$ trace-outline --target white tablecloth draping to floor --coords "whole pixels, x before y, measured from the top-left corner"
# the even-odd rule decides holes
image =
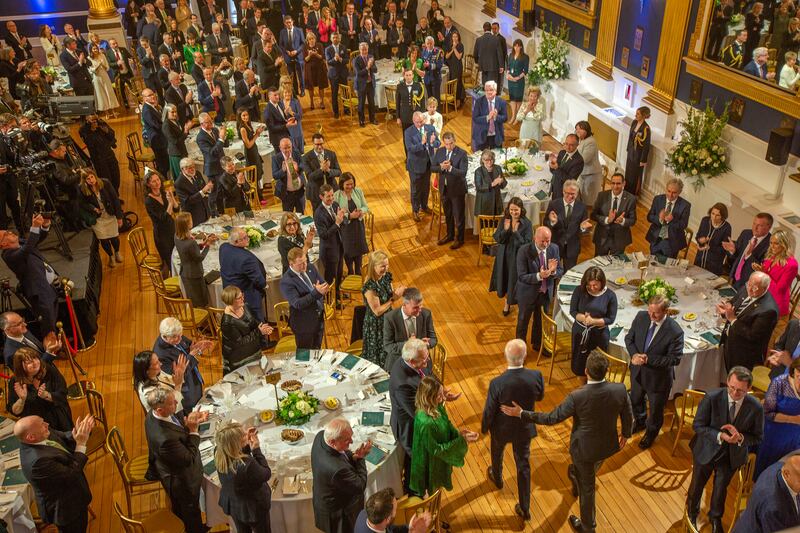
[[[394,66],[397,60],[389,59],[376,60],[377,74],[376,72],[375,104],[376,108],[381,109],[386,108],[387,104],[385,90],[386,86],[397,86],[403,78],[402,72],[394,72]],[[446,84],[449,78],[449,70],[447,66],[443,64],[441,72],[441,94],[444,94],[446,90]]]
[[[35,533],[37,530],[30,511],[30,505],[34,497],[32,488],[24,477],[20,466],[19,441],[13,434],[14,421],[8,418],[0,417],[0,479],[2,483],[0,490],[0,518],[6,525],[9,533]]]
[[[715,304],[727,297],[731,297],[731,288],[719,277],[699,267],[691,266],[684,260],[667,260],[667,264],[662,265],[649,256],[636,252],[638,259],[647,258],[649,263],[645,280],[660,278],[676,288],[676,301],[671,306],[679,311],[674,318],[684,330],[684,352],[680,363],[675,369],[675,378],[669,398],[681,394],[687,388],[708,390],[716,388],[725,381],[726,373],[722,349],[700,336],[712,334],[719,337],[721,322],[715,311]],[[630,361],[624,338],[637,312],[646,310],[646,306],[635,306],[632,302],[637,290],[629,284],[618,285],[616,281],[640,279],[640,271],[633,253],[627,253],[626,258],[634,261],[603,257],[591,259],[577,265],[562,277],[555,303],[555,317],[560,329],[570,331],[574,320],[569,311],[571,294],[580,283],[581,276],[590,265],[603,267],[608,283],[608,288],[616,293],[618,301],[617,321],[610,327],[613,338],[616,328],[620,328],[617,336],[610,341],[609,354]],[[684,317],[688,313],[696,314],[696,319],[688,320]]]
[[[219,271],[219,250],[222,243],[227,242],[227,234],[233,226],[254,226],[264,230],[262,224],[266,224],[277,230],[283,213],[278,211],[261,210],[254,212],[254,218],[245,219],[242,214],[232,217],[224,215],[210,220],[193,228],[193,235],[202,232],[207,234],[216,233],[220,238],[208,253],[203,263],[204,272],[208,273],[213,270]],[[272,239],[265,237],[260,246],[250,249],[264,264],[267,274],[267,319],[275,323],[274,304],[286,300],[280,290],[279,284],[282,273],[281,259],[277,246],[277,237]],[[222,279],[218,279],[209,285],[209,304],[214,307],[225,307],[221,300],[222,286]],[[319,268],[318,256],[319,252],[319,237],[315,236],[313,247],[309,252],[309,259],[314,266]],[[180,260],[177,250],[173,249],[172,258],[173,275],[177,275],[180,271]],[[310,216],[303,216],[301,220],[301,227],[305,235],[313,221]]]
[[[257,139],[256,143],[258,151],[261,156],[263,169],[262,184],[268,183],[272,181],[272,166],[271,162],[274,153],[274,149],[269,140],[266,129]],[[232,140],[228,141],[228,145],[224,149],[225,155],[233,157],[239,161],[238,166],[246,166],[245,150],[243,141],[239,138],[235,120],[225,123],[218,127],[227,128],[232,128],[235,132]],[[190,158],[194,159],[196,169],[202,173],[204,168],[204,158],[196,142],[196,138],[201,128],[197,127],[190,130],[186,143],[187,150]],[[263,123],[256,122],[252,122],[253,128],[256,129]]]
[[[311,449],[314,438],[329,421],[337,417],[346,417],[353,427],[353,450],[367,439],[387,455],[375,465],[367,458],[368,483],[366,496],[386,487],[392,487],[398,494],[402,493],[401,477],[403,456],[388,425],[391,411],[388,395],[388,373],[369,361],[331,350],[310,350],[308,362],[298,361],[294,352],[269,356],[269,363],[264,371],[257,361],[227,375],[210,389],[200,406],[200,410],[211,411],[210,427],[201,432],[201,454],[206,470],[203,483],[204,502],[208,525],[212,527],[227,522],[235,532],[233,521],[226,516],[218,504],[220,487],[217,473],[210,464],[213,458],[213,436],[215,425],[232,419],[257,427],[262,449],[272,470],[271,530],[276,533],[305,533],[316,532],[311,496],[312,486]],[[319,413],[313,415],[309,422],[298,427],[306,434],[298,444],[290,445],[281,441],[280,432],[288,426],[279,426],[274,423],[262,424],[258,419],[258,413],[265,409],[276,410],[275,389],[264,381],[264,372],[280,371],[281,382],[291,379],[302,381],[304,392],[310,392],[320,400]],[[383,413],[385,425],[375,426],[361,424],[364,412]],[[296,477],[298,482],[299,494],[286,496],[283,492],[284,479]],[[340,399],[340,408],[330,411],[321,404],[329,395]],[[344,375],[345,379],[339,382],[329,376],[335,371]],[[278,386],[278,398],[287,396]]]

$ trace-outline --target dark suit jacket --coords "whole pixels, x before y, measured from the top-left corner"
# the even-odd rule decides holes
[[[281,292],[288,302],[290,307],[290,313],[289,324],[295,334],[302,333],[316,333],[324,320],[324,295],[308,286],[295,272],[288,268],[280,280],[280,288]],[[324,279],[319,274],[313,265],[308,265],[307,274],[312,284],[324,283]]]
[[[202,247],[193,239],[180,239],[175,237],[175,247],[179,254],[181,260],[180,269],[180,276],[184,278],[193,279],[198,279],[204,276],[203,261],[212,247]]]
[[[551,197],[555,199],[563,197],[563,185],[566,180],[570,179],[577,180],[583,171],[584,163],[583,158],[577,150],[572,154],[568,161],[565,161],[567,156],[566,150],[561,150],[557,156],[557,161],[560,167],[556,169],[549,169],[552,175],[551,186]]]
[[[120,73],[120,68],[117,62],[115,51],[110,47],[104,51],[109,64],[109,75],[112,83]],[[120,46],[118,48],[121,58],[127,69],[127,74],[124,76],[132,77],[134,72],[135,72],[130,62],[130,53],[127,49]]]
[[[223,171],[221,164],[221,159],[224,155],[224,143],[219,138],[219,129],[213,128],[210,134],[201,128],[196,137],[196,142],[204,158],[204,173],[209,177],[222,175]]]
[[[199,84],[204,81],[203,67],[195,62],[192,67],[190,73],[196,84],[200,85]]]
[[[137,54],[141,67],[141,72],[142,76],[145,80],[156,77],[157,70],[159,69],[158,57],[155,48],[157,45],[151,42],[150,47],[153,52],[153,58],[148,57],[145,50],[141,45],[137,49]]]
[[[275,61],[279,56],[280,52],[275,45],[270,54],[265,53],[259,39],[259,44],[253,46],[258,46],[255,51],[255,66],[259,79],[261,88],[266,89],[279,86],[280,70],[280,66],[275,66]]]
[[[481,428],[482,433],[491,432],[491,438],[496,441],[504,443],[533,438],[537,435],[536,427],[531,421],[508,416],[502,413],[500,409],[500,405],[511,405],[513,401],[520,405],[525,411],[534,411],[535,402],[544,399],[544,384],[541,371],[523,368],[508,369],[501,375],[491,380],[482,417]]]
[[[489,127],[489,122],[487,122],[487,117],[489,113],[489,103],[484,94],[476,101],[472,111],[472,133],[471,137],[473,149],[485,143],[488,135]],[[495,118],[495,141],[496,145],[501,145],[504,139],[504,124],[507,119],[507,104],[498,94],[493,101],[498,114]]]
[[[303,30],[295,26],[292,32],[292,38],[290,39],[286,28],[281,29],[278,39],[278,45],[284,52],[284,60],[288,63],[295,61],[300,65],[304,65],[304,53],[303,51],[305,43],[304,33]],[[286,52],[291,50],[299,52],[294,57],[290,57]]]
[[[456,145],[450,156],[451,169],[447,171],[442,170],[441,163],[447,159],[447,150],[443,147],[438,148],[433,156],[432,161],[431,171],[439,173],[439,187],[442,197],[447,197],[455,199],[459,198],[464,199],[467,191],[466,176],[468,165],[467,155],[466,151]]]
[[[325,207],[321,202],[314,213],[314,221],[319,239],[320,258],[323,262],[328,261],[338,261],[343,255],[343,243],[341,233],[341,226],[337,225]],[[331,206],[335,214],[339,208],[338,203],[334,201]],[[347,224],[347,217],[342,221],[342,225]]]
[[[419,174],[425,173],[429,168],[431,158],[435,149],[439,147],[440,143],[438,135],[434,138],[435,128],[429,124],[423,124],[424,135],[426,139],[430,138],[429,142],[424,142],[417,128],[413,125],[407,128],[404,133],[405,143],[407,152],[406,157],[406,168],[410,173]]]
[[[548,265],[540,265],[539,255],[534,243],[529,243],[524,245],[518,250],[516,259],[518,280],[516,286],[516,298],[518,302],[532,302],[542,283],[538,277],[540,269]],[[544,280],[546,284],[548,298],[552,300],[555,284],[555,280],[561,277],[563,273],[558,246],[551,242],[545,250],[545,258],[548,263],[551,258],[559,262],[555,273]]]
[[[69,51],[64,49],[59,56],[62,66],[67,70],[70,83],[76,93],[84,93],[93,94],[94,92],[91,74],[88,67],[89,63],[88,57],[82,66],[77,59],[75,59]],[[82,52],[79,48],[75,53]]]
[[[734,322],[724,329],[721,340],[725,356],[726,368],[730,369],[734,366],[740,365],[751,369],[755,366],[763,364],[771,335],[777,323],[779,313],[777,305],[771,293],[767,291],[764,295],[741,311]],[[747,296],[747,287],[742,287],[731,303],[735,309]]]
[[[238,114],[239,110],[243,109],[247,109],[252,121],[260,116],[258,107],[261,96],[259,91],[254,94],[255,95],[250,94],[250,89],[246,81],[243,79],[235,83],[235,96],[234,107]]]
[[[383,325],[383,343],[386,354],[386,359],[384,367],[387,372],[391,371],[396,360],[401,357],[402,347],[409,338],[403,318],[402,313],[402,308],[397,308],[385,314],[385,319]],[[437,339],[430,310],[423,308],[420,313],[416,318],[416,338],[420,339],[429,338],[429,348],[433,348],[437,343]]]
[[[212,80],[214,88],[220,87],[221,92],[219,97],[214,97],[207,81],[204,79],[197,83],[197,97],[204,112],[210,112],[215,111],[215,100],[217,100],[217,105],[219,108],[219,112],[224,113],[224,106],[222,102],[225,100],[225,93],[222,89],[222,86],[216,80]]]
[[[17,350],[22,347],[31,347],[28,345],[17,341],[8,337],[4,337],[3,355],[5,364],[9,369],[13,369],[13,357]],[[43,362],[52,362],[57,356],[46,351],[42,343],[29,331],[24,334],[24,337],[34,344]]]
[[[348,76],[348,68],[347,66],[349,55],[347,48],[342,43],[339,45],[340,61],[335,60],[336,53],[333,44],[325,48],[325,59],[328,66],[328,78],[342,83],[346,83]]]
[[[573,423],[570,441],[570,454],[574,462],[595,462],[604,460],[619,451],[619,436],[617,432],[617,422],[621,420],[621,432],[623,437],[630,438],[633,424],[633,417],[630,399],[624,384],[604,382],[588,384],[569,393],[562,403],[549,413],[534,413],[523,411],[522,417],[527,418],[538,424],[552,425],[573,417]]]
[[[263,113],[263,119],[267,127],[270,143],[277,147],[281,139],[290,137],[287,125],[287,118],[280,112],[282,111],[270,102],[268,102]],[[299,155],[295,162],[300,163]]]
[[[699,464],[706,465],[710,464],[723,445],[728,448],[731,468],[736,469],[745,464],[749,450],[759,444],[763,437],[764,414],[763,409],[758,399],[751,395],[745,395],[742,405],[734,421],[729,421],[728,389],[724,387],[707,393],[698,406],[693,426],[694,434],[690,442],[694,458]],[[730,444],[724,441],[718,442],[718,435],[722,426],[731,423],[744,438],[742,445]]]
[[[377,71],[377,67],[374,62],[371,68],[367,69],[368,60],[374,56],[368,55],[366,61],[361,55],[357,55],[353,60],[353,69],[355,73],[355,80],[354,85],[357,91],[360,92],[365,90],[369,79],[370,79],[374,87],[375,81],[375,75]]]
[[[186,103],[185,97],[188,93],[188,89],[185,84],[181,83],[177,89],[171,83],[167,88],[164,95],[166,102],[175,106],[178,114],[178,123],[183,127],[187,121],[193,118],[193,114],[190,105]]]
[[[271,470],[265,457],[259,448],[251,450],[248,445],[243,451],[245,457],[242,464],[234,471],[219,475],[221,486],[219,501],[220,506],[225,513],[237,520],[247,523],[254,523],[259,521],[263,513],[268,513],[271,506],[271,490],[267,482],[271,477]]]
[[[235,246],[229,243],[223,243],[220,248],[219,254],[220,262],[220,270],[223,286],[235,285],[244,292],[245,300],[250,309],[254,311],[263,308],[263,296],[266,286],[266,270],[260,259],[247,249]]]
[[[608,240],[616,248],[623,250],[628,245],[632,243],[631,228],[636,222],[636,197],[624,190],[621,196],[617,216],[624,213],[625,219],[623,224],[615,224],[612,220],[611,224],[606,225],[606,219],[611,209],[613,201],[612,191],[608,190],[599,192],[592,211],[591,218],[597,223],[594,229],[593,243],[598,247]]]
[[[145,424],[145,429],[149,452],[148,456],[149,464],[146,478],[152,480],[159,479],[173,503],[177,500],[198,499],[203,475],[203,469],[199,449],[200,437],[196,435],[190,435],[185,427],[155,418],[152,410],[146,415]]]
[[[26,40],[24,45],[19,41],[9,32],[5,31],[2,36],[7,46],[11,47],[15,53],[15,59],[17,62],[33,58],[32,57],[32,46],[29,38]],[[18,31],[17,34],[21,39],[24,35]]]
[[[188,136],[185,132],[183,127],[171,120],[167,120],[163,122],[162,128],[162,132],[166,138],[167,142],[167,153],[171,156],[188,157],[188,151],[185,142]]]
[[[404,81],[396,86],[395,101],[397,112],[397,116],[404,125],[412,124],[413,113],[416,111],[425,112],[425,86],[420,82],[412,82],[410,93]]]
[[[170,70],[179,73],[184,72],[182,47],[178,46],[174,44],[168,46],[163,42],[158,49],[159,56],[163,54],[169,56],[170,60]],[[181,49],[181,59],[179,60],[174,58],[172,54]]]
[[[92,499],[92,495],[83,470],[89,458],[84,454],[75,452],[75,442],[70,432],[62,432],[51,428],[49,438],[61,444],[69,453],[63,451],[53,446],[20,443],[20,458],[21,468],[26,479],[31,483],[39,511],[45,522],[60,525],[66,525],[77,519],[81,513],[85,511]]]
[[[485,72],[490,71],[497,71],[504,66],[505,60],[505,50],[501,49],[498,37],[490,32],[484,32],[484,34],[477,38],[474,45],[473,54],[476,63],[481,71]]]
[[[156,149],[166,149],[167,143],[162,131],[163,123],[161,113],[149,104],[143,104],[141,111],[141,116],[143,125],[143,129],[142,133],[144,138],[146,138],[150,146]]]
[[[311,457],[312,471],[314,479],[312,497],[316,527],[327,533],[349,532],[354,530],[356,518],[364,506],[364,493],[367,482],[367,471],[364,459],[355,459],[350,451],[345,452],[346,457],[324,442],[324,431],[320,431],[316,436],[312,446]]]
[[[367,516],[365,508],[358,515],[355,526],[354,533],[373,533],[373,531],[367,524]],[[385,533],[408,533],[409,530],[407,525],[391,525],[386,528]]]
[[[189,212],[192,216],[192,220],[195,225],[203,223],[210,218],[210,210],[208,198],[203,196],[201,192],[202,188],[197,185],[185,175],[182,172],[175,182],[175,187],[176,193],[181,205],[181,210]],[[199,177],[202,181],[203,176],[197,171],[195,178]]]
[[[756,64],[754,60],[752,60],[743,67],[743,72],[752,76],[757,77],[762,79],[766,79],[767,74],[768,70],[766,63],[760,67]]]
[[[744,263],[739,281],[735,280],[735,274],[739,263],[747,247],[749,242],[753,237],[752,230],[746,229],[741,232],[735,243],[735,251],[732,255],[726,252],[730,266],[730,275],[732,286],[738,290],[745,285],[750,275],[753,271],[752,266],[753,263],[762,263],[769,248],[769,244],[771,237],[771,233],[768,233],[758,244],[754,249],[749,257],[744,259]]]
[[[307,180],[306,187],[306,197],[314,202],[318,201],[319,189],[322,185],[326,183],[332,186],[334,191],[338,190],[338,185],[336,179],[342,174],[336,153],[328,149],[324,149],[324,158],[330,161],[330,171],[322,171],[320,162],[314,148],[302,156],[301,166]]]
[[[182,350],[166,342],[160,335],[154,343],[153,350],[157,355],[162,366],[162,371],[172,375],[174,372],[173,367],[178,360],[181,354],[187,358],[188,364],[184,376],[184,381],[181,390],[183,396],[182,405],[184,414],[188,414],[197,404],[201,398],[203,393],[203,383],[199,374],[199,368],[197,359],[189,353],[192,341],[188,337],[183,336],[179,344]]]
[[[272,157],[272,171],[275,182],[275,194],[278,198],[282,198],[287,188],[287,181],[288,177],[284,165],[285,159],[282,152],[277,151]],[[298,172],[301,183],[300,191],[307,185],[306,177],[303,171],[302,157],[299,151],[292,150],[292,160],[298,164]]]
[[[673,220],[666,225],[667,229],[667,239],[669,242],[672,253],[675,254],[689,244],[686,242],[684,230],[688,227],[691,207],[691,203],[679,196],[674,203],[672,210]],[[667,201],[665,194],[660,194],[654,198],[650,209],[646,218],[651,224],[646,235],[646,240],[653,244],[657,242],[662,225],[659,219],[660,212],[665,209]]]
[[[739,517],[734,526],[732,533],[745,533],[783,531],[800,526],[800,515],[797,511],[793,497],[789,491],[781,472],[784,462],[779,460],[761,473],[753,488],[744,511]]]
[[[664,317],[664,321],[651,340],[649,347],[645,350],[646,337],[651,324],[647,311],[640,311],[634,319],[628,332],[625,337],[626,349],[631,356],[636,353],[647,353],[647,363],[642,365],[630,365],[631,379],[639,383],[643,389],[649,391],[666,392],[670,390],[674,376],[673,367],[678,365],[683,352],[684,334],[679,324],[669,316]]]
[[[421,378],[416,370],[411,367],[399,356],[395,361],[390,372],[389,395],[392,407],[390,423],[394,436],[407,454],[411,454],[413,439],[414,418],[416,413],[415,400],[416,394]],[[429,375],[431,370],[424,368],[422,374]]]
[[[588,219],[586,207],[582,202],[575,200],[573,203],[571,215],[569,221],[566,221],[566,213],[563,198],[558,198],[550,201],[545,212],[544,221],[544,225],[551,229],[552,237],[552,241],[558,245],[561,253],[564,257],[577,258],[580,252],[581,244],[581,231],[580,226],[582,222]],[[557,221],[554,225],[549,218],[550,212],[555,212],[557,216]]]
[[[219,35],[217,36],[212,33],[207,34],[205,38],[206,44],[206,50],[212,55],[212,66],[221,63],[223,57],[232,57],[232,47],[230,39],[227,34],[221,31]],[[220,52],[220,48],[226,48],[227,52]]]
[[[48,283],[44,264],[45,260],[37,245],[49,235],[49,231],[41,227],[38,233],[31,231],[26,239],[20,239],[20,247],[16,249],[7,249],[0,251],[0,256],[9,268],[14,273],[21,285],[25,296],[34,301],[34,307],[37,300],[42,302],[46,306],[55,308],[55,303],[58,299],[58,295],[52,286]]]
[[[797,319],[791,319],[788,324],[782,335],[774,345],[774,349],[781,351],[786,350],[791,357],[800,342],[800,321]],[[782,364],[771,372],[771,378],[782,373],[785,368]]]

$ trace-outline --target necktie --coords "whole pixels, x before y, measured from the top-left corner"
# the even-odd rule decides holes
[[[38,352],[41,352],[40,348],[32,341],[26,337],[24,335],[22,338],[22,344],[34,349]]]
[[[332,206],[327,206],[327,210],[332,219],[336,220],[335,219],[335,215]]]
[[[567,204],[566,207],[565,221],[569,221],[572,211],[572,204]]]
[[[736,417],[736,402],[731,402],[729,408],[729,423],[733,423]]]
[[[301,275],[301,277],[308,286],[312,289],[314,288],[314,287],[309,277],[306,272],[302,272]]]
[[[417,369],[417,372],[420,377],[421,378],[425,378],[424,373],[421,369]]]
[[[664,239],[668,237],[668,228],[666,219],[659,230],[659,238]],[[673,206],[673,202],[667,202],[665,210],[665,215],[671,214]]]
[[[449,151],[447,151],[446,156],[446,160],[449,161],[450,161],[451,156],[451,152]]]
[[[616,212],[618,210],[619,204],[619,197],[614,197],[612,204],[612,211]]]
[[[194,179],[195,186],[198,188],[202,188],[204,185],[202,178],[198,175],[196,175]]]
[[[735,314],[738,316],[741,312],[749,306],[753,299],[749,297],[745,297],[742,301],[737,307],[735,310]]]
[[[171,414],[170,420],[176,425],[180,427],[183,427],[178,418],[173,414],[172,416]]]
[[[495,122],[493,118],[489,123],[488,134],[488,136],[494,136],[495,134]],[[489,112],[493,111],[494,109],[494,102],[492,99],[489,103]]]
[[[546,267],[546,262],[545,251],[543,250],[539,252],[539,257],[540,269]],[[547,292],[547,279],[542,279],[544,280],[540,280],[540,288],[538,292],[543,293]]]
[[[735,272],[734,279],[738,281],[741,277],[743,268],[745,263],[745,251],[743,251],[739,263]],[[753,237],[751,241],[752,245],[753,250],[757,244],[757,238]]]
[[[416,318],[412,316],[407,318],[406,318],[405,322],[407,331],[407,334],[409,338],[416,335],[415,319]]]
[[[420,127],[419,130],[421,137],[421,138],[424,142],[424,128]]]
[[[657,327],[657,323],[656,322],[652,322],[650,327],[648,330],[645,341],[644,349],[645,353],[649,347],[651,343]]]
[[[673,203],[672,202],[668,202],[666,207],[665,214],[670,215],[673,207]]]
[[[45,439],[45,444],[50,447],[52,447],[69,454],[70,453],[66,448],[56,441],[54,440],[47,439],[46,441]]]

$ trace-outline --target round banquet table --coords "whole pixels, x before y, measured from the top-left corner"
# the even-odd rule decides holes
[[[211,248],[203,262],[204,272],[219,271],[219,250],[222,243],[227,242],[227,234],[233,226],[254,227],[265,230],[265,225],[270,229],[274,228],[278,230],[283,211],[260,210],[253,213],[255,218],[245,218],[242,213],[233,217],[225,215],[211,219],[194,227],[191,232],[195,235],[214,233],[221,237]],[[281,259],[277,246],[277,237],[272,239],[265,237],[258,247],[250,249],[262,262],[267,273],[267,316],[269,321],[275,322],[273,304],[286,300],[280,290],[279,284],[282,273]],[[214,307],[224,307],[221,297],[223,287],[221,278],[208,285],[210,305]],[[318,260],[319,252],[319,237],[315,236],[309,255],[310,262],[317,268],[321,266]],[[180,258],[176,249],[172,251],[172,267],[174,276],[180,273]],[[313,221],[311,216],[302,216],[300,222],[305,235]]]
[[[340,416],[348,419],[353,429],[353,450],[368,439],[386,455],[380,461],[367,456],[366,462],[368,478],[365,496],[390,486],[399,494],[403,492],[401,478],[403,454],[388,426],[391,410],[388,394],[388,373],[365,359],[332,350],[311,350],[270,355],[226,375],[221,381],[209,388],[199,406],[200,411],[208,411],[210,424],[201,426],[201,456],[204,467],[203,496],[208,525],[212,527],[227,522],[235,532],[233,520],[226,516],[218,505],[220,490],[219,478],[213,464],[214,434],[216,426],[232,420],[257,428],[262,450],[272,470],[271,530],[275,533],[303,533],[316,532],[312,502],[311,448],[314,438],[330,420]],[[275,371],[280,372],[280,381],[297,380],[303,383],[303,391],[311,393],[320,400],[319,410],[307,423],[297,427],[304,432],[304,436],[297,444],[289,445],[281,440],[280,434],[287,426],[259,422],[258,413],[265,409],[276,409],[275,388],[265,383],[264,374]],[[382,414],[385,425],[362,425],[362,414],[366,412]],[[321,404],[329,395],[340,399],[340,407],[332,412]],[[344,380],[339,382],[329,376],[335,371],[345,375]],[[297,494],[285,494],[284,488],[295,484]],[[287,396],[278,385],[278,398]]]
[[[52,86],[55,94],[58,95],[73,94],[73,89],[70,83],[67,71],[61,66],[59,67],[54,67],[56,75]]]
[[[560,282],[555,303],[555,316],[559,329],[571,331],[574,319],[569,313],[570,300],[573,291],[580,283],[581,277],[589,266],[600,266],[606,275],[608,288],[616,293],[618,301],[618,311],[615,323],[609,326],[612,338],[609,347],[609,354],[630,362],[624,339],[630,325],[638,312],[646,309],[646,305],[636,306],[632,302],[637,290],[627,282],[621,285],[617,283],[623,277],[627,280],[640,279],[639,261],[648,261],[646,280],[661,278],[675,288],[677,301],[670,306],[679,310],[679,314],[673,317],[684,330],[684,351],[679,365],[675,367],[675,376],[670,398],[682,393],[687,388],[706,390],[717,388],[725,381],[726,374],[723,353],[714,337],[719,337],[721,324],[714,306],[724,298],[732,298],[735,293],[725,280],[697,266],[689,265],[686,260],[667,259],[664,264],[641,252],[634,252],[614,257],[602,256],[580,263],[564,274]],[[685,319],[686,313],[696,313],[697,319],[690,321]]]
[[[394,72],[395,59],[380,59],[375,62],[377,69],[376,76],[375,99],[375,105],[379,110],[387,107],[385,87],[390,86],[396,86],[402,81],[403,77],[402,72]],[[443,64],[441,71],[441,94],[445,94],[446,90],[446,84],[449,78],[449,68]]]
[[[502,166],[507,159],[521,157],[527,164],[529,169],[523,176],[512,176],[504,174],[508,185],[501,191],[504,205],[514,196],[520,197],[526,210],[526,217],[536,226],[538,222],[539,212],[547,207],[550,197],[550,185],[552,178],[547,162],[548,152],[539,152],[535,154],[514,147],[505,149],[494,149],[495,155],[495,165]],[[465,204],[465,224],[467,228],[473,228],[473,232],[477,235],[478,229],[474,224],[476,215],[474,209],[476,195],[475,176],[475,171],[481,164],[480,160],[481,152],[475,152],[468,157],[467,184],[468,189]]]
[[[272,181],[272,166],[271,162],[274,153],[274,149],[269,140],[266,129],[257,139],[256,142],[259,154],[262,159],[263,172],[261,185]],[[190,130],[186,141],[186,145],[189,157],[195,161],[195,166],[198,171],[202,173],[204,168],[204,158],[196,142],[196,138],[201,128],[197,127]],[[244,144],[236,132],[233,139],[229,141],[227,146],[224,147],[224,154],[238,160],[241,165],[246,165],[245,151]],[[236,130],[236,121],[228,121],[217,127],[232,128]],[[252,125],[255,131],[262,123],[253,122]]]

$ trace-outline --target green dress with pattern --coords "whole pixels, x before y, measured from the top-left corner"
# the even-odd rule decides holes
[[[410,481],[410,488],[415,494],[424,495],[426,491],[430,495],[441,487],[447,490],[452,490],[452,467],[462,467],[464,463],[468,445],[464,438],[450,421],[444,406],[439,405],[439,417],[433,418],[419,409],[415,414],[412,451]]]
[[[383,368],[386,356],[383,346],[383,333],[384,315],[376,316],[372,311],[365,298],[364,300],[366,311],[362,330],[363,334],[363,346],[362,357],[370,361]],[[374,291],[377,295],[382,306],[391,299],[393,294],[392,281],[392,274],[388,272],[377,281],[371,279],[366,281],[362,288],[362,294],[369,290]]]

